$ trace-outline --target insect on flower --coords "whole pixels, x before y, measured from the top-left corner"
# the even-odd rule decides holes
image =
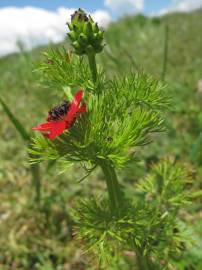
[[[77,117],[81,114],[86,112],[86,105],[84,101],[82,101],[83,96],[85,91],[81,90],[75,94],[75,95],[72,102],[65,101],[60,105],[55,107],[51,110],[50,110],[48,115],[47,122],[32,128],[33,130],[37,130],[42,132],[43,135],[47,137],[51,140],[53,140],[64,132],[64,130],[71,128],[71,127],[74,123]]]

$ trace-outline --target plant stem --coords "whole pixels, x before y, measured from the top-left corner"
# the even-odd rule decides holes
[[[141,253],[136,249],[135,251],[137,259],[137,262],[139,270],[152,270],[148,267],[147,260],[147,259],[141,255]]]
[[[150,258],[146,255],[145,256],[137,249],[135,249],[136,256],[136,260],[138,267],[139,270],[160,270],[158,266],[153,263]]]
[[[143,248],[138,247],[135,243],[135,240],[132,236],[129,241],[131,246],[134,251],[136,255],[135,258],[135,262],[138,267],[139,270],[158,270],[158,268],[154,267],[154,266],[148,256],[149,255],[143,255],[143,252],[144,248],[142,247]]]
[[[167,24],[165,27],[165,36],[164,51],[163,63],[162,72],[161,78],[164,82],[166,74],[167,70],[167,66],[168,54],[168,48],[169,32],[169,27]]]
[[[99,163],[101,164],[100,165],[104,174],[106,178],[106,182],[109,196],[110,204],[111,209],[112,213],[117,213],[120,207],[121,203],[122,196],[121,194],[120,185],[119,185],[116,173],[114,169],[108,162],[104,161],[103,161]]]
[[[40,204],[41,194],[41,188],[40,173],[40,168],[38,164],[35,164],[31,165],[31,170],[32,174],[33,184],[35,188],[35,200],[37,204]]]
[[[97,80],[97,68],[96,64],[95,55],[94,53],[89,53],[88,55],[88,59],[91,72],[93,81],[94,85],[95,84]]]
[[[151,261],[147,255],[144,256],[142,251],[140,251],[135,245],[134,249],[136,256],[136,262],[138,266],[138,269],[141,270],[158,270],[158,268],[155,268],[157,267],[153,265]]]

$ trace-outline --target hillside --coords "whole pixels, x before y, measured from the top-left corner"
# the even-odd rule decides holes
[[[107,46],[114,56],[117,56],[122,68],[121,73],[124,69],[126,70],[131,66],[140,69],[142,68],[148,72],[153,74],[158,77],[162,71],[162,61],[164,57],[165,30],[166,24],[169,28],[168,39],[168,66],[166,79],[173,80],[187,84],[194,84],[200,77],[200,71],[202,67],[202,59],[200,58],[202,42],[201,43],[202,24],[201,20],[202,10],[188,14],[170,14],[163,17],[155,18],[147,18],[141,15],[134,17],[123,18],[119,23],[112,24],[107,32]]]

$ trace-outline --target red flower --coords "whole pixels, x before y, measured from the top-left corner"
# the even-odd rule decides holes
[[[76,93],[72,102],[71,103],[65,102],[59,106],[56,107],[51,110],[47,119],[48,122],[39,125],[31,129],[41,131],[43,135],[47,137],[52,140],[59,136],[63,133],[65,129],[69,129],[74,123],[76,119],[79,114],[86,112],[86,105],[82,100],[84,94],[83,90],[81,90]]]

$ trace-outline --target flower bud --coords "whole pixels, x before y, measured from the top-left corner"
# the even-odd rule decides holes
[[[73,15],[71,15],[71,23],[79,22],[88,21],[89,19],[86,14],[83,10],[79,8],[78,11],[77,9]]]
[[[68,34],[71,44],[74,48],[75,52],[79,55],[87,54],[91,53],[94,54],[99,53],[103,50],[104,44],[103,46],[104,33],[99,27],[97,23],[95,23],[90,15],[88,17],[87,15],[82,9],[78,9],[71,17],[71,23],[67,24],[69,28],[70,32]]]

